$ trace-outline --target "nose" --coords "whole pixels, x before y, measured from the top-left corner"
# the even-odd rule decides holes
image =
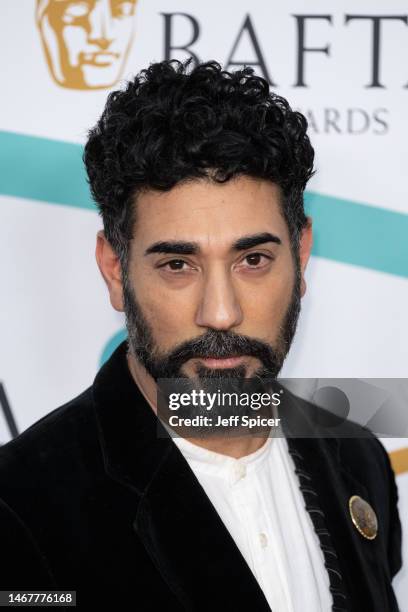
[[[196,315],[196,324],[203,327],[221,330],[228,330],[238,325],[242,322],[243,315],[241,307],[237,298],[236,293],[228,273],[223,269],[218,269],[211,272],[204,281],[201,300]]]
[[[96,45],[103,50],[107,50],[113,41],[114,40],[112,32],[112,18],[109,0],[97,0],[94,8],[89,15],[89,21],[88,42]]]

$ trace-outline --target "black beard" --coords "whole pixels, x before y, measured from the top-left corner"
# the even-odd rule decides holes
[[[232,355],[248,355],[258,358],[262,364],[249,379],[258,386],[254,391],[270,390],[274,385],[290,347],[295,333],[300,312],[300,289],[301,277],[299,260],[295,257],[295,281],[290,304],[280,327],[276,348],[264,342],[231,332],[211,329],[198,338],[181,343],[168,353],[161,356],[153,337],[153,330],[143,313],[127,278],[124,274],[124,304],[129,347],[130,351],[157,383],[158,379],[184,379],[180,381],[174,381],[172,390],[189,392],[193,389],[208,391],[214,391],[214,384],[218,378],[224,390],[241,392],[246,380],[246,368],[243,364],[233,368],[209,368],[199,363],[196,367],[196,377],[187,377],[181,370],[184,363],[191,358],[206,357],[226,358]],[[219,435],[242,435],[241,430],[233,427],[218,428],[207,425],[196,427],[192,430],[170,434],[186,437],[211,437]],[[252,408],[247,406],[228,408],[214,404],[211,415],[216,423],[219,417],[227,417],[232,414],[254,416]],[[165,423],[169,424],[168,393],[164,391],[166,381],[158,382],[157,411],[159,418]],[[178,417],[191,418],[204,414],[202,406],[190,406],[178,409]],[[260,430],[260,435],[264,436],[266,431]],[[256,436],[259,432],[252,431],[251,435]],[[263,416],[273,416],[269,413]]]
[[[295,281],[290,304],[280,328],[276,348],[264,342],[233,332],[210,329],[203,335],[196,339],[185,341],[166,354],[161,355],[154,340],[152,328],[144,316],[125,272],[123,285],[124,305],[130,350],[156,382],[159,378],[188,378],[181,370],[183,364],[192,358],[202,358],[211,357],[226,358],[232,355],[246,355],[258,358],[263,365],[254,372],[253,377],[261,379],[266,378],[276,379],[292,343],[300,312],[301,299],[300,292],[301,275],[299,258],[295,256]],[[198,378],[245,378],[246,367],[242,365],[232,368],[209,368],[199,364],[196,369]]]

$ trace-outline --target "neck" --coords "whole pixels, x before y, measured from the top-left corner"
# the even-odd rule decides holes
[[[237,459],[252,453],[259,449],[265,443],[266,437],[243,436],[243,437],[205,439],[201,438],[185,438],[190,442],[197,445],[212,451],[232,457]],[[131,374],[137,386],[151,408],[157,416],[157,386],[155,381],[141,364],[132,354],[128,352],[127,357],[128,366]]]

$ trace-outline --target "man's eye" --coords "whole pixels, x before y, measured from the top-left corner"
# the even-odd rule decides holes
[[[179,259],[174,259],[160,265],[159,268],[166,269],[166,268],[171,271],[174,272],[184,272],[183,265],[188,263],[183,260]]]
[[[268,261],[272,261],[273,257],[265,255],[261,253],[251,253],[244,258],[244,262],[245,260],[249,263],[249,267],[256,268],[262,267],[267,264],[262,264],[262,258],[263,258]]]

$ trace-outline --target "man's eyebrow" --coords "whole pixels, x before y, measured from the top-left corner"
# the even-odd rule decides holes
[[[154,253],[160,253],[184,255],[197,255],[200,251],[199,243],[187,241],[159,241],[151,245],[146,249],[144,254],[145,256]],[[238,251],[245,250],[268,242],[272,242],[279,245],[282,244],[281,239],[277,236],[269,232],[265,232],[244,236],[236,240],[231,246],[231,250]]]

